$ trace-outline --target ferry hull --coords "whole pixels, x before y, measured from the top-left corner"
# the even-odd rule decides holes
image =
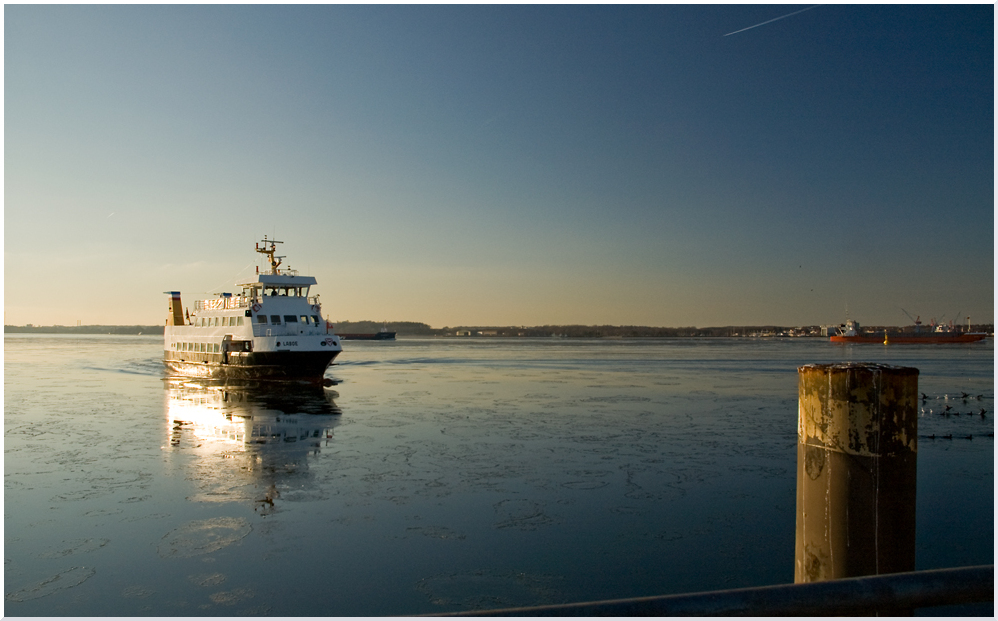
[[[931,335],[924,335],[902,334],[892,335],[888,333],[886,337],[888,344],[945,344],[978,342],[988,337],[984,334],[946,334],[937,336]],[[883,344],[886,336],[870,334],[850,336],[838,335],[829,337],[831,342],[842,343],[876,343]]]
[[[325,371],[340,351],[278,352],[264,352],[242,353],[231,355],[228,363],[209,361],[195,361],[180,359],[175,352],[166,351],[164,363],[170,371],[177,375],[200,378],[223,379],[290,380],[322,381]]]

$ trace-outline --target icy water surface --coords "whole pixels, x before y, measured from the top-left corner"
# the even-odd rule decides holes
[[[822,340],[441,340],[351,343],[326,375],[340,382],[335,387],[283,389],[164,380],[160,337],[8,335],[5,340],[5,575],[6,615],[403,615],[688,592],[793,582],[797,365],[842,360],[870,361],[919,367],[921,390],[930,396],[920,420],[920,435],[954,435],[952,440],[920,440],[918,470],[918,569],[993,563],[993,342],[949,347],[832,345]]]

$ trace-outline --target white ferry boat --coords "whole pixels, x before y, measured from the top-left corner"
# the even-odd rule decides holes
[[[179,291],[165,292],[171,297],[164,335],[164,361],[168,368],[181,375],[209,378],[288,379],[321,381],[326,368],[342,350],[339,337],[327,331],[318,296],[309,296],[310,288],[317,283],[314,277],[298,275],[295,270],[278,269],[284,257],[276,255],[276,244],[283,243],[265,238],[256,245],[256,252],[266,255],[270,265],[270,273],[257,273],[256,280],[239,284],[240,294],[220,293],[217,298],[195,301],[193,313],[183,309]]]

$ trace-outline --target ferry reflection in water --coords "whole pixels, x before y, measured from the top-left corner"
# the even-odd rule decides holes
[[[328,388],[305,384],[289,386],[270,383],[238,383],[206,380],[170,379],[167,383],[167,434],[171,450],[192,452],[195,458],[189,466],[193,471],[190,477],[200,489],[189,500],[204,502],[252,501],[259,504],[258,510],[272,511],[283,489],[294,487],[296,495],[310,488],[307,459],[309,455],[316,455],[333,441],[333,430],[339,424],[341,412],[334,402],[339,393]]]

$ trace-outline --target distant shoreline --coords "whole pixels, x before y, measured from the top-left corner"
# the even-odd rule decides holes
[[[791,338],[819,338],[823,336],[821,326],[759,326],[691,327],[611,326],[556,325],[534,326],[464,326],[433,328],[426,324],[411,322],[337,322],[334,329],[338,332],[351,333],[376,332],[384,327],[402,337],[480,338],[485,337],[520,338],[598,338],[611,339],[634,338],[703,338],[707,337],[742,338],[784,337]],[[24,326],[4,325],[4,334],[103,334],[126,335],[163,335],[163,325],[142,325]],[[994,333],[993,324],[974,324],[968,331]],[[900,326],[863,326],[867,330],[877,332],[898,330]]]

